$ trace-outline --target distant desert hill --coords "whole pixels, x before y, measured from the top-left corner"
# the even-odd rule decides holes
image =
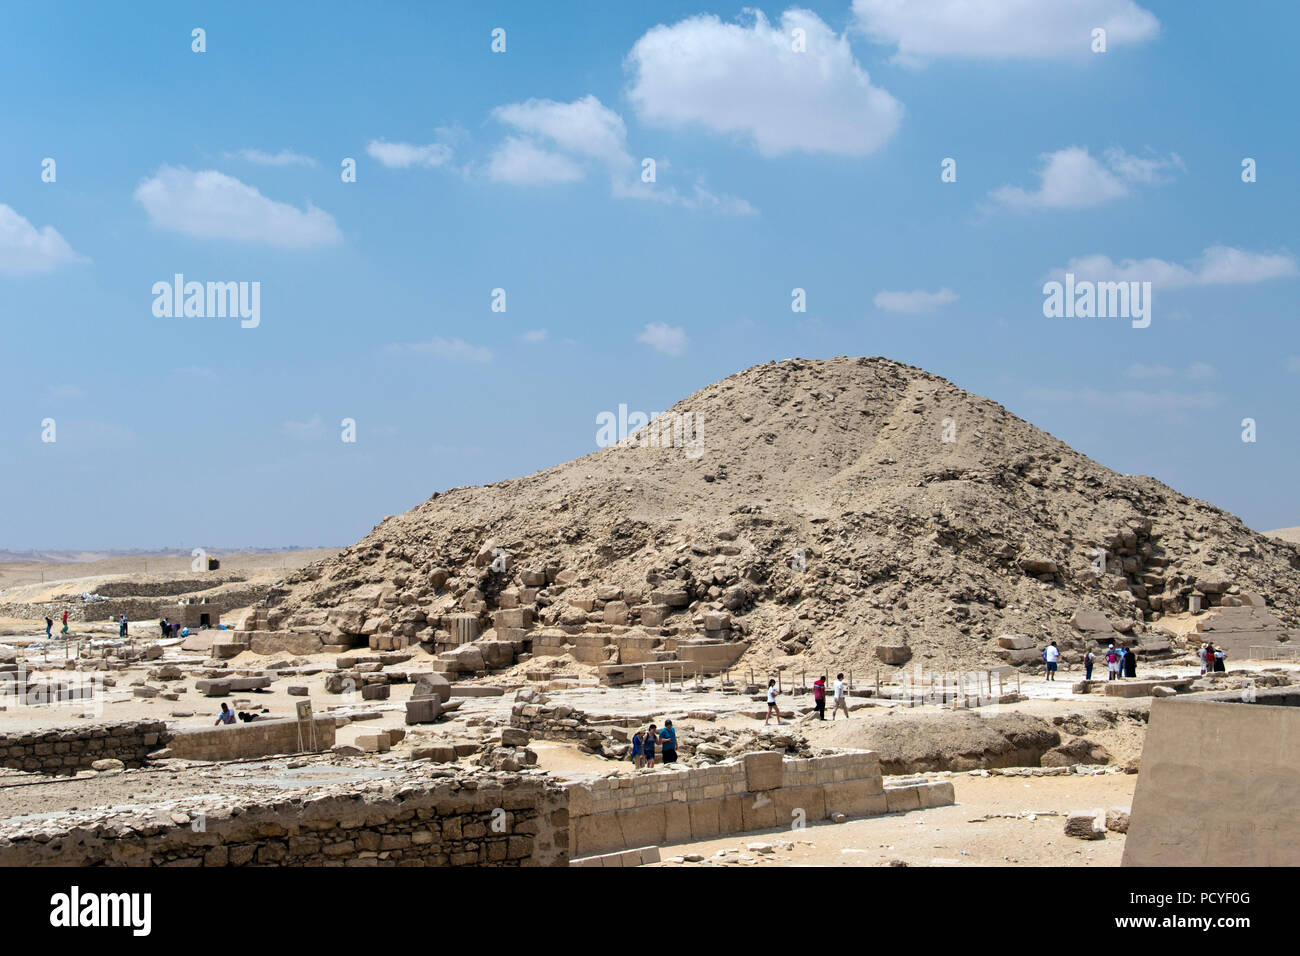
[[[999,634],[1028,634],[1038,641],[1077,636],[1070,623],[1076,609],[1103,611],[1120,626],[1142,630],[1163,613],[1186,610],[1194,588],[1216,603],[1235,586],[1265,594],[1274,612],[1294,626],[1300,606],[1300,548],[1251,530],[1236,517],[1148,477],[1117,474],[988,400],[964,391],[939,376],[883,358],[840,358],[827,361],[793,359],[753,367],[706,387],[672,407],[664,421],[693,415],[697,445],[678,448],[669,440],[612,447],[522,478],[440,492],[407,513],[386,519],[359,543],[289,576],[272,600],[282,627],[328,630],[362,644],[364,634],[391,633],[422,641],[443,640],[453,613],[476,613],[486,630],[493,610],[520,602],[534,610],[540,624],[597,630],[610,619],[679,639],[704,634],[707,612],[729,611],[730,635],[752,641],[747,660],[806,668],[852,662],[876,667],[875,646],[906,641],[927,667],[991,662]],[[652,592],[686,592],[685,605],[649,611]],[[600,616],[617,590],[631,608]],[[496,548],[510,556],[505,574],[492,569]]]
[[[1264,532],[1265,535],[1278,538],[1296,544],[1300,544],[1300,526],[1284,528]]]

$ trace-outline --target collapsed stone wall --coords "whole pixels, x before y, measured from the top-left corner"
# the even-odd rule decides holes
[[[6,768],[55,775],[72,774],[79,770],[89,769],[94,762],[103,759],[118,759],[127,767],[139,767],[145,763],[148,753],[167,741],[170,737],[164,721],[136,721],[99,724],[60,729],[0,735],[0,764]]]
[[[564,866],[568,861],[566,794],[549,778],[542,775],[447,771],[435,779],[415,776],[384,784],[380,791],[359,794],[342,789],[296,791],[273,803],[256,805],[199,803],[180,801],[100,817],[86,812],[53,814],[40,820],[0,823],[0,866],[450,866]]]
[[[779,751],[756,752],[708,767],[604,778],[568,783],[570,857],[577,858],[643,846],[711,839],[726,834],[790,826],[794,821],[813,822],[837,815],[863,816],[953,804],[952,782],[911,781],[886,789],[877,756],[873,752],[859,751],[807,759],[784,759]]]

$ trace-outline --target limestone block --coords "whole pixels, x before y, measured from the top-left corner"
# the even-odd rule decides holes
[[[911,786],[885,787],[884,792],[889,813],[905,812],[922,808],[917,787],[913,785]]]
[[[906,664],[912,657],[912,650],[906,645],[899,644],[891,645],[878,645],[874,651],[878,659],[885,664],[894,665]]]
[[[783,755],[778,751],[764,751],[745,754],[743,758],[747,790],[755,792],[777,789],[783,785]]]

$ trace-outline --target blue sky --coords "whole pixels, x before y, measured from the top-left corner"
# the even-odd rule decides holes
[[[1300,523],[1291,479],[1300,464],[1297,230],[1295,4],[1112,0],[850,1],[759,8],[696,3],[10,4],[0,14],[0,342],[7,360],[0,368],[0,549],[345,545],[439,489],[518,476],[595,450],[596,416],[621,404],[653,412],[728,374],[774,358],[880,354],[926,368],[995,401],[1117,471],[1150,475],[1234,512],[1258,530]],[[1139,330],[1123,318],[1044,318],[1042,284],[1062,271],[1153,283],[1152,324]],[[260,319],[155,317],[153,286],[178,272],[191,281],[260,282]],[[1107,27],[1107,52],[1090,51],[1092,26]],[[807,312],[791,312],[791,289],[806,289]],[[356,419],[356,442],[340,441],[342,419]],[[942,183],[940,162],[956,159],[957,181]],[[1256,160],[1257,182],[1242,182],[1242,158]],[[1243,418],[1256,420],[1256,442],[1241,441]],[[656,159],[656,182],[640,178],[645,157]],[[493,29],[505,29],[505,53],[491,51]],[[357,181],[342,182],[340,162],[351,157]],[[205,30],[206,52],[192,51],[193,28]],[[55,159],[55,181],[42,181],[43,159]],[[55,420],[56,441],[42,441],[44,419]]]

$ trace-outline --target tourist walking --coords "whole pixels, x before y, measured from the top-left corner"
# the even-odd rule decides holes
[[[775,715],[777,724],[781,725],[781,719],[778,707],[776,701],[777,692],[775,679],[770,679],[768,685],[766,698],[767,702],[767,713],[765,718],[764,725],[766,726],[773,715]]]
[[[62,613],[62,625],[61,634],[65,636],[68,634],[68,611],[66,608]]]
[[[825,687],[826,675],[821,675],[813,684],[812,693],[813,691],[814,707],[819,719],[825,721]]]
[[[53,620],[47,616],[45,619],[47,640],[52,638],[52,632]]]
[[[1052,641],[1045,649],[1043,653],[1043,658],[1046,664],[1046,679],[1049,681],[1055,681],[1055,677],[1057,670],[1060,652],[1056,642]]]
[[[1083,662],[1085,670],[1085,680],[1091,680],[1093,668],[1095,660],[1095,655],[1090,647],[1086,651],[1083,657]]]
[[[1135,649],[1129,649],[1124,657],[1124,676],[1131,678],[1136,678],[1137,657]]]
[[[1221,649],[1215,649],[1213,652],[1213,670],[1216,672],[1226,672],[1225,657],[1225,652]]]
[[[1121,646],[1117,651],[1118,662],[1117,662],[1116,675],[1118,679],[1122,679],[1125,672],[1125,659],[1127,652],[1125,648]]]
[[[656,725],[652,723],[643,738],[642,745],[644,759],[646,768],[653,768],[655,757],[655,745],[658,738]]]
[[[1108,682],[1117,679],[1120,659],[1113,644],[1108,647],[1105,658],[1108,670]]]
[[[843,673],[839,673],[833,688],[834,698],[833,713],[832,720],[834,720],[842,708],[847,720],[849,716],[849,711],[847,705],[846,694],[846,690]]]
[[[637,732],[632,739],[631,757],[635,769],[641,769],[645,764],[643,744],[643,733]]]
[[[673,763],[677,760],[676,750],[677,746],[676,732],[670,719],[665,721],[664,729],[659,733],[659,739],[662,761],[665,765]]]

